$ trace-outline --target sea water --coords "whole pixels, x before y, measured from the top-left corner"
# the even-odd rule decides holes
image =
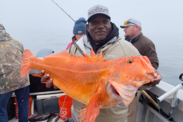
[[[171,36],[164,37],[158,36],[150,36],[149,38],[154,42],[158,56],[159,60],[159,66],[158,70],[161,74],[162,76],[162,80],[175,86],[182,82],[182,81],[179,80],[179,76],[183,71],[183,44],[180,38],[180,40],[174,37],[170,38]],[[65,50],[67,46],[72,40],[72,32],[68,34],[62,33],[61,30],[41,30],[43,29],[33,31],[28,29],[27,30],[20,33],[13,29],[9,30],[11,31],[10,35],[14,38],[18,40],[23,43],[25,49],[30,49],[33,53],[35,56],[39,50],[44,49],[51,49],[55,52],[59,52]]]

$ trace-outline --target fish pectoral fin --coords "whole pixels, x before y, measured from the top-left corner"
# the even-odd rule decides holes
[[[99,113],[100,107],[100,100],[101,92],[97,92],[99,93],[94,94],[91,99],[88,105],[89,106],[85,106],[80,110],[79,121],[80,122],[95,122],[95,120]]]
[[[87,106],[83,106],[81,110],[80,109],[79,118],[79,122],[85,122],[86,120]]]
[[[38,74],[32,73],[31,75],[35,77],[43,77],[45,75],[43,74]]]
[[[130,84],[121,84],[116,82],[110,81],[109,81],[115,89],[119,94],[121,97],[125,105],[127,106],[132,102],[134,97],[135,97],[135,94],[138,89],[139,88],[135,86]]]

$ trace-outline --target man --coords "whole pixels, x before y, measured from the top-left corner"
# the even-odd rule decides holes
[[[86,35],[86,26],[87,20],[86,22],[85,18],[82,17],[80,18],[77,20],[76,20],[73,28],[73,32],[74,36],[72,38],[72,42],[69,43],[66,49],[67,51],[71,45],[76,41],[80,39],[82,36]]]
[[[125,39],[129,42],[131,43],[137,48],[141,55],[146,56],[148,57],[151,62],[152,66],[156,69],[158,68],[159,64],[159,62],[155,48],[155,46],[152,41],[143,35],[141,31],[142,29],[140,21],[134,18],[131,18],[124,22],[124,25],[123,25],[119,27],[124,28],[125,35]],[[140,90],[139,92],[138,90],[138,95],[134,98],[133,102],[129,105],[128,112],[128,122],[135,122],[136,120],[137,111],[138,107],[138,101],[141,94]],[[159,83],[160,82],[153,82],[155,83],[147,84],[152,87]]]
[[[136,19],[132,18],[125,21],[124,25],[123,25],[119,27],[124,28],[125,36],[125,40],[129,41],[131,43],[137,48],[141,55],[147,56],[151,62],[152,66],[156,69],[157,69],[159,65],[159,61],[157,55],[154,43],[149,39],[143,35],[141,31],[142,29],[140,21]]]
[[[109,11],[107,7],[101,5],[97,5],[89,9],[88,14],[88,24],[86,25],[87,31],[86,35],[76,42],[77,44],[83,52],[89,55],[90,55],[91,51],[92,48],[97,55],[101,50],[106,57],[105,59],[112,60],[125,57],[132,56],[138,56],[140,55],[136,48],[128,42],[124,40],[122,40],[119,36],[119,31],[115,24],[110,21],[111,17],[109,14]],[[99,114],[97,118],[96,117],[96,122],[125,122],[127,118],[127,112],[128,110],[124,103],[119,103],[121,104],[105,109],[101,109]],[[79,112],[84,105],[81,103],[73,99],[74,114],[77,120],[78,120]],[[70,53],[78,56],[83,54],[82,53],[75,45],[72,45],[68,51]],[[47,74],[42,77],[41,81],[43,82],[48,81],[46,85],[49,88],[52,84],[52,80],[48,80],[49,79],[49,75]],[[159,72],[157,78],[153,79],[158,82],[161,78]],[[43,70],[42,73],[44,73]]]
[[[11,97],[13,92],[15,92],[18,104],[18,108],[19,122],[28,122],[29,99],[29,79],[28,74],[26,77],[22,78],[20,76],[20,68],[22,59],[23,51],[23,45],[18,41],[13,39],[5,30],[4,26],[1,23],[0,26],[0,122],[8,122],[7,107],[8,102]]]

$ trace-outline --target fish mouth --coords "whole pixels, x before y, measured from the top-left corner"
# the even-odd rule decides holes
[[[147,73],[147,75],[148,79],[153,80],[151,79],[155,79],[153,78],[157,76],[157,73],[155,71],[152,73]]]
[[[129,82],[130,80],[130,84],[132,84],[136,87],[140,87],[145,84],[148,83],[150,83],[154,78],[155,77],[157,76],[157,73],[153,72],[151,73],[147,73],[147,75],[143,77],[139,78],[141,77],[132,77],[127,75],[125,76],[128,80]]]

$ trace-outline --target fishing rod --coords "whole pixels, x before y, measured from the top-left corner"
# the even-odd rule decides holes
[[[54,0],[52,0],[64,13],[68,16],[75,22],[75,20],[68,14],[57,4]],[[67,95],[66,95],[62,106],[59,112],[59,116],[62,117],[63,117],[61,114],[63,108],[65,103],[65,101],[67,97]]]
[[[52,0],[63,12],[67,15],[75,22],[75,20],[62,9],[54,0]]]

